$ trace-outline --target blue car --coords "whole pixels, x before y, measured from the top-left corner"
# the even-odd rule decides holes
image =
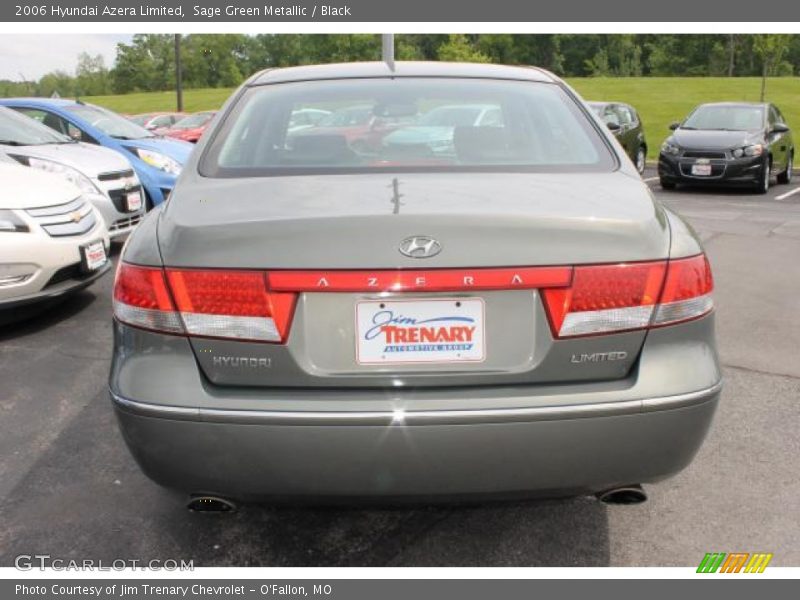
[[[167,198],[194,146],[190,143],[159,137],[108,109],[74,100],[45,98],[0,99],[0,105],[9,107],[37,120],[50,127],[79,141],[96,144],[116,150],[129,159],[145,190],[148,207],[152,207],[161,203]]]

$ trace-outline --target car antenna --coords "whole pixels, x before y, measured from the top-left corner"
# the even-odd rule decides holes
[[[391,71],[395,71],[394,49],[394,34],[382,34],[382,58]]]

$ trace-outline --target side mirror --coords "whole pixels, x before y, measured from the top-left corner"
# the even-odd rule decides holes
[[[786,133],[790,131],[790,129],[786,124],[782,123],[776,123],[776,124],[772,126],[770,133]]]
[[[674,122],[669,125],[669,129],[673,131],[679,128],[680,126],[680,122]]]

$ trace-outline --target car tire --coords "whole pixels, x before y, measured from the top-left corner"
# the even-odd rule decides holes
[[[635,163],[637,170],[639,174],[643,174],[646,166],[646,150],[644,146],[640,146],[637,151],[635,158]]]
[[[777,179],[780,184],[787,184],[791,183],[792,179],[793,161],[793,152],[794,151],[790,152],[786,170],[782,173],[779,174]]]
[[[770,185],[770,162],[771,161],[767,160],[762,167],[760,174],[756,182],[755,187],[755,192],[760,195],[764,195],[768,193]]]
[[[660,178],[660,185],[663,189],[667,190],[671,190],[675,189],[676,185],[676,183],[665,179],[664,178]]]

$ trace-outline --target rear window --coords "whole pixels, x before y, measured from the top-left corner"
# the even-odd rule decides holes
[[[298,82],[258,86],[245,90],[206,150],[199,169],[204,176],[232,177],[319,173],[426,170],[607,171],[615,167],[613,156],[601,136],[574,100],[557,84],[480,79],[409,78],[378,78]]]

